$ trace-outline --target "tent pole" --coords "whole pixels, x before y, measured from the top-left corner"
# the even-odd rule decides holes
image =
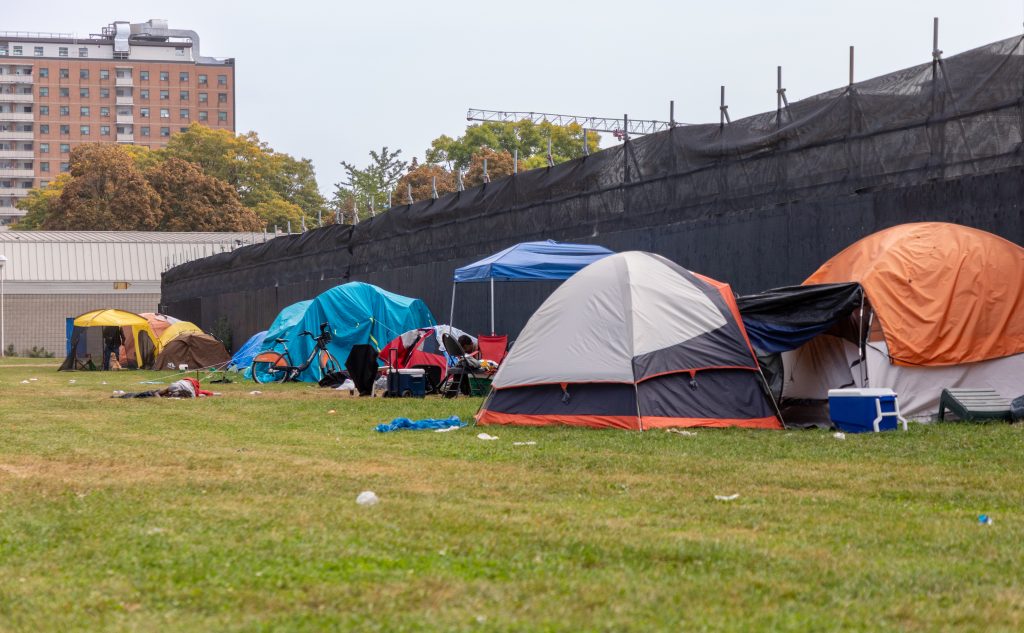
[[[866,341],[867,335],[864,331],[864,294],[862,289],[861,296],[858,327],[860,343],[859,345],[860,361],[861,387],[866,387],[867,376],[866,375]]]
[[[494,279],[495,278],[491,277],[490,282],[490,311],[491,333],[492,336],[495,335],[495,315],[494,308],[495,304],[494,299]]]
[[[451,303],[450,308],[450,318],[448,323],[449,327],[453,325],[454,317],[454,308],[456,288],[457,283],[453,282]]]

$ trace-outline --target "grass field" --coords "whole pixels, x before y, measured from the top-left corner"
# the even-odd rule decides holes
[[[671,433],[475,427],[449,433],[415,432],[377,434],[372,427],[395,417],[471,417],[480,401],[345,399],[307,385],[267,386],[251,397],[252,383],[218,384],[225,397],[198,401],[110,400],[112,389],[142,390],[145,373],[59,373],[37,361],[0,362],[0,630],[500,630],[616,631],[762,630],[1021,630],[1024,626],[1024,428],[1004,424],[912,426],[910,432],[834,439],[828,432],[699,430],[691,437]],[[354,504],[361,490],[375,490],[382,502],[370,508]],[[481,430],[500,436],[493,443],[475,438]],[[715,494],[740,494],[734,502],[715,501]],[[995,518],[992,526],[978,525],[983,512]]]

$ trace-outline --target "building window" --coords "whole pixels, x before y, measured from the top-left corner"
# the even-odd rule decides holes
[[[34,49],[34,56],[38,57],[42,57],[44,54],[44,50],[42,46],[35,46]]]
[[[59,78],[62,79],[68,79],[70,75],[70,72],[68,68],[63,68],[59,69]]]
[[[102,125],[101,127],[100,125],[100,132],[101,136],[109,136],[110,134],[110,126],[106,125]]]
[[[201,86],[205,86],[208,82],[208,78],[206,74],[199,74],[198,77],[198,84]]]
[[[169,127],[161,127],[160,129],[160,133],[161,137],[169,137],[170,135],[170,131]]]
[[[161,108],[160,111],[160,118],[169,118],[169,109],[167,108]]]
[[[222,74],[218,76],[218,85],[221,86],[226,86],[227,84],[227,76]]]
[[[109,78],[109,69],[100,69],[99,79],[103,80],[108,80]]]
[[[149,118],[150,113],[150,109],[147,107],[142,107],[144,108],[140,108],[139,113],[141,118]]]
[[[179,113],[181,119],[189,119],[189,109],[185,108],[181,109]]]
[[[206,111],[200,111],[199,114],[199,121],[203,122],[208,121],[208,112]]]
[[[87,58],[88,56],[88,48],[86,47],[80,47],[78,50],[78,57],[81,58]]]
[[[141,89],[140,92],[140,99],[145,100],[149,100],[150,96],[150,91],[147,89]]]
[[[40,127],[40,133],[43,134],[49,134],[49,124],[41,124]]]
[[[142,126],[140,129],[140,135],[146,137],[150,136],[150,127],[148,126]]]
[[[40,143],[39,148],[40,153],[47,154],[49,153],[49,143]]]
[[[81,106],[80,109],[80,116],[83,117],[87,117],[91,114],[89,106]]]
[[[59,96],[63,98],[69,98],[70,94],[70,89],[67,87],[60,87],[59,90]]]
[[[59,57],[68,57],[68,47],[59,47],[58,51],[59,55]]]
[[[69,153],[70,151],[70,145],[65,143],[61,143],[59,148],[61,153]]]
[[[49,114],[49,106],[47,105],[44,105],[40,106],[40,115],[43,116],[48,116]]]
[[[227,103],[227,93],[218,93],[218,103],[222,104]]]
[[[89,88],[80,88],[80,97],[83,98],[88,98],[89,96]]]
[[[187,72],[180,72],[179,75],[179,82],[188,82],[189,80],[189,73]]]
[[[160,93],[160,100],[169,100],[169,91],[167,90],[161,90]]]
[[[101,88],[100,91],[100,97],[105,99],[110,97],[110,92],[109,88]]]
[[[69,163],[63,161],[60,165],[60,171],[63,172],[68,172],[69,170]]]
[[[87,69],[80,69],[79,73],[80,79],[88,80],[89,78],[89,70]]]
[[[22,56],[23,54],[23,47],[19,45],[14,45],[13,48],[13,55],[16,56]]]
[[[188,132],[188,127],[180,127],[179,129],[181,133],[185,133]]]
[[[48,68],[44,67],[42,67],[38,69],[38,76],[41,78],[48,78],[49,74],[48,73]]]
[[[169,81],[169,71],[160,71],[159,76],[160,81]]]
[[[180,101],[188,101],[189,99],[189,91],[185,90],[187,91],[180,91],[179,98]]]
[[[69,116],[69,112],[70,112],[69,106],[60,106],[59,111],[60,116],[65,117],[65,116]]]
[[[140,71],[140,80],[144,81],[148,81],[149,79],[149,71],[147,70],[144,70]]]
[[[39,90],[39,96],[42,97],[47,97],[49,94],[49,88],[47,87],[40,87]]]
[[[90,135],[90,126],[88,125],[81,125],[80,128],[80,133],[82,136],[86,136]]]
[[[101,107],[100,110],[100,116],[103,117],[109,117],[110,115],[110,108],[108,107]]]
[[[200,92],[199,95],[199,103],[207,103],[208,101],[208,93],[204,92]]]
[[[70,135],[70,125],[69,125],[64,124],[60,125],[60,134],[63,135]]]
[[[219,111],[218,114],[218,120],[222,122],[226,122],[227,120],[227,112],[223,111]]]
[[[40,162],[40,171],[43,172],[49,172],[49,162],[43,161],[44,162]]]

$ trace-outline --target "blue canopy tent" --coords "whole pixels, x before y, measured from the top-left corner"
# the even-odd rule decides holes
[[[495,334],[494,301],[494,281],[565,280],[588,265],[615,252],[597,245],[564,243],[548,240],[517,244],[488,257],[455,270],[452,296],[450,324],[454,321],[455,296],[457,284],[473,282],[490,282],[490,309],[491,333]]]
[[[314,339],[300,335],[302,331],[319,332],[321,322],[329,323],[332,336],[328,349],[341,363],[345,363],[355,345],[370,345],[378,351],[393,338],[406,331],[435,325],[435,321],[424,301],[391,293],[371,284],[352,282],[331,288],[312,299],[285,308],[268,331],[261,351],[272,349],[277,338],[285,339],[292,359],[296,363],[307,357],[314,345]],[[319,381],[319,367],[314,365],[298,376],[301,381]]]

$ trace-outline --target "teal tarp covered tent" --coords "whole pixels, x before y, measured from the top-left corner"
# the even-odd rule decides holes
[[[264,350],[274,349],[274,340],[279,337],[286,340],[292,362],[299,364],[307,357],[314,345],[313,338],[299,335],[303,331],[319,333],[321,323],[329,323],[332,336],[328,349],[343,365],[355,345],[369,345],[379,351],[393,338],[409,330],[436,325],[433,315],[422,300],[394,294],[371,284],[353,282],[329,289],[311,300],[298,303],[288,307],[277,317],[269,330],[263,346]],[[312,367],[301,374],[300,380],[314,382],[320,380],[319,369],[314,362]],[[284,351],[279,344],[275,349]]]

